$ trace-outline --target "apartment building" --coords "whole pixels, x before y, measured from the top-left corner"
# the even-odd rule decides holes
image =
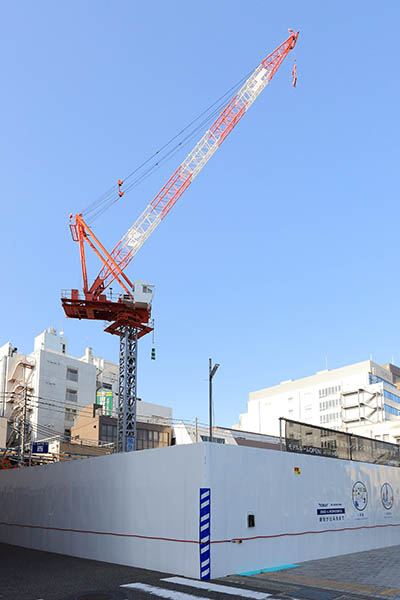
[[[68,351],[68,341],[62,332],[50,327],[35,337],[33,353],[23,354],[9,342],[0,347],[0,415],[13,422],[25,417],[25,421],[29,423],[29,436],[31,441],[52,437],[70,437],[72,427],[80,409],[94,402],[104,405],[105,414],[115,411],[118,386],[118,365],[94,356],[90,348],[86,348],[85,355],[80,358],[71,356]]]
[[[283,417],[329,428],[349,431],[360,426],[367,426],[367,430],[372,432],[372,436],[385,436],[385,425],[400,418],[400,368],[391,364],[381,365],[369,360],[331,370],[326,369],[310,376],[295,380],[284,381],[277,385],[250,393],[246,413],[240,415],[239,422],[234,428],[279,436],[279,418]],[[373,434],[374,427],[379,424],[379,433]]]

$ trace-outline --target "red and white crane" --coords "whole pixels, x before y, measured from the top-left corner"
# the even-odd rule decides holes
[[[299,33],[289,30],[289,37],[260,63],[196,145],[110,253],[104,247],[84,220],[81,214],[76,214],[74,221],[70,215],[70,227],[73,240],[79,243],[83,282],[83,295],[77,290],[63,291],[61,301],[67,317],[82,319],[93,319],[111,322],[105,331],[120,335],[120,371],[119,392],[118,451],[128,451],[136,449],[136,385],[137,339],[152,330],[150,325],[152,286],[144,282],[135,282],[134,286],[125,273],[125,269],[152,233],[165,217],[239,121],[271,80],[290,51],[295,47]],[[89,288],[85,255],[85,242],[89,245],[102,262],[102,268]],[[107,289],[115,279],[121,286],[124,292],[115,300],[107,293]],[[124,181],[118,180],[118,195],[123,196],[122,188]]]

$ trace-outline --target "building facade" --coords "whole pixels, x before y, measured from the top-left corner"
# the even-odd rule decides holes
[[[398,420],[400,416],[400,369],[393,364],[380,365],[369,360],[336,369],[320,371],[311,376],[295,380],[284,381],[275,386],[250,393],[247,413],[241,414],[236,429],[252,431],[273,435],[280,435],[279,417],[283,417],[328,428],[349,431],[361,425],[368,426],[369,430],[377,424],[387,423]],[[379,435],[384,435],[381,424]]]
[[[119,368],[118,364],[108,361],[103,358],[94,356],[91,348],[87,347],[84,355],[81,359],[82,362],[93,365],[96,369],[96,403],[102,406],[104,415],[112,416],[118,409],[117,403]]]
[[[246,431],[221,427],[213,427],[212,438],[214,443],[261,448],[267,449],[280,450],[280,437],[267,435]],[[172,445],[190,444],[206,442],[210,442],[210,434],[209,427],[201,425],[179,421],[173,425],[172,431],[173,435]]]
[[[172,439],[172,408],[145,402],[138,400],[137,405],[137,450],[163,447],[171,445]],[[107,409],[95,403],[80,410],[75,423],[71,430],[71,444],[79,444],[83,439],[87,442],[93,442],[102,447],[114,446],[117,441],[117,417],[109,414]]]
[[[32,441],[53,437],[70,438],[71,430],[79,411],[93,402],[104,405],[105,414],[112,414],[116,409],[116,400],[118,388],[118,365],[94,356],[90,348],[86,348],[85,355],[80,358],[72,356],[68,353],[68,341],[61,332],[57,332],[55,328],[50,327],[34,338],[34,348],[32,353],[26,355],[21,353],[9,342],[0,347],[0,416],[6,417],[16,428],[21,421],[27,423],[27,437]]]

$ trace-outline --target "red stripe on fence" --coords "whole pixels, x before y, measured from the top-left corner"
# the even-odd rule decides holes
[[[143,539],[165,541],[183,543],[200,544],[199,540],[185,540],[173,538],[139,535],[140,534],[129,534],[112,532],[63,528],[25,524],[0,522],[0,525],[15,527],[36,529],[65,532],[80,533],[98,535],[103,535],[119,537]],[[233,541],[250,541],[258,539],[271,539],[283,537],[288,537],[335,532],[352,531],[366,529],[370,529],[392,527],[400,527],[400,523],[389,523],[387,524],[377,525],[339,528],[335,529],[313,530],[301,532],[273,534],[271,535],[261,535],[249,537],[239,537],[235,538],[210,541],[209,544],[230,543]]]

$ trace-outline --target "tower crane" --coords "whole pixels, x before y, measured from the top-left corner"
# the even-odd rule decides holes
[[[151,331],[151,310],[153,286],[146,282],[136,280],[133,284],[125,273],[125,269],[152,233],[165,217],[239,121],[271,80],[290,51],[295,47],[299,33],[289,29],[289,37],[260,63],[238,91],[231,99],[214,122],[157,194],[111,252],[107,251],[83,218],[82,214],[70,215],[70,229],[73,240],[79,244],[83,283],[83,294],[76,289],[62,291],[61,300],[66,316],[70,318],[100,320],[110,322],[105,331],[120,336],[118,416],[118,451],[125,452],[136,449],[136,397],[137,375],[137,351],[138,339]],[[85,243],[93,250],[102,263],[102,269],[89,287],[85,254]],[[123,290],[118,298],[113,298],[108,288],[116,280]],[[118,179],[118,195],[123,196],[123,181]]]

